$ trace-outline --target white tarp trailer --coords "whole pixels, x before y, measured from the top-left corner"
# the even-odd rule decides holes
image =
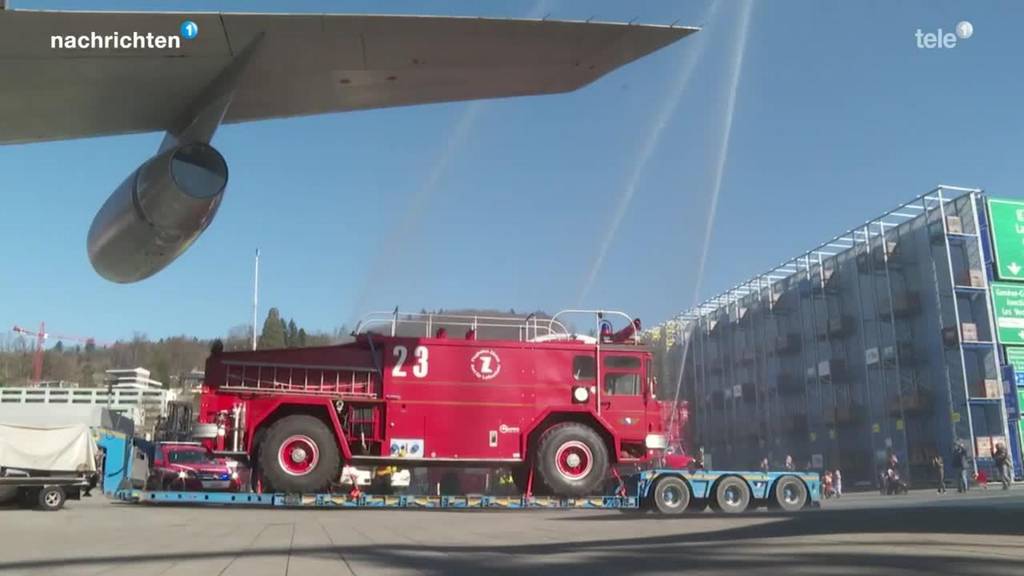
[[[48,427],[0,423],[0,490],[13,491],[26,503],[33,503],[46,510],[56,510],[61,508],[67,498],[78,499],[81,489],[89,484],[89,480],[96,472],[96,442],[89,427],[82,424],[73,424]]]

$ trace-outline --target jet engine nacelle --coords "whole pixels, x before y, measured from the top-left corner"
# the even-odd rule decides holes
[[[134,282],[148,277],[163,269],[187,249],[211,222],[221,202],[228,177],[226,161],[218,151],[205,143],[191,143],[172,148],[158,154],[143,164],[122,183],[107,200],[94,219],[89,232],[87,246],[90,259],[95,270],[106,279],[121,283]]]

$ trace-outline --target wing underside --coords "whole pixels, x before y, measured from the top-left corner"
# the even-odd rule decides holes
[[[695,28],[578,22],[406,16],[38,12],[0,11],[0,126],[0,144],[40,141],[171,129],[191,101],[252,41],[262,35],[260,50],[243,74],[223,122],[232,122],[439,102],[563,92],[581,87],[612,70],[694,32]],[[178,48],[80,49],[54,48],[55,37],[110,36],[114,34],[178,36]],[[179,38],[179,27],[186,18],[198,24],[199,34],[193,41]]]

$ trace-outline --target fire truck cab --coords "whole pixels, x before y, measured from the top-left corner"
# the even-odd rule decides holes
[[[652,353],[638,342],[639,321],[613,311],[566,311],[549,318],[478,317],[400,313],[396,312],[370,314],[356,329],[352,343],[314,348],[226,352],[215,346],[208,360],[200,407],[200,422],[217,424],[214,450],[246,452],[263,487],[282,492],[318,492],[338,481],[342,465],[369,466],[393,463],[403,466],[509,467],[521,488],[535,470],[534,489],[564,496],[582,496],[598,490],[614,464],[642,463],[661,454],[668,442],[651,368]],[[593,319],[596,337],[579,335],[566,327],[566,315],[582,313]],[[614,319],[625,326],[615,332]]]

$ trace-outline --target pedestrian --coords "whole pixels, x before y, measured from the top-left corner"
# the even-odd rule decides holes
[[[102,479],[104,478],[105,452],[105,448],[98,448],[94,456],[94,464],[96,469],[88,478],[88,483],[80,494],[85,497],[92,497],[91,492],[98,484],[102,492]]]
[[[795,469],[793,460],[792,455],[788,454],[785,458],[785,469],[788,471],[792,471]]]
[[[768,473],[769,471],[769,462],[767,457],[763,457],[761,461],[760,466],[761,472],[764,473]]]
[[[936,476],[938,486],[937,493],[945,493],[946,491],[944,483],[944,462],[941,456],[935,455],[932,459],[931,464]]]
[[[1003,490],[1009,490],[1012,480],[1012,474],[1009,457],[1005,445],[1001,443],[997,443],[993,456],[996,467],[997,474],[1002,485]]]
[[[823,493],[826,499],[831,498],[834,493],[834,487],[832,473],[826,470],[824,473],[822,480],[823,486]]]
[[[902,480],[897,469],[889,468],[886,473],[887,494],[893,495],[906,494],[908,491],[908,486]]]
[[[888,467],[894,470],[896,470],[898,466],[899,460],[895,453],[892,449],[889,449],[888,460]]]
[[[952,455],[952,466],[959,471],[958,476],[958,483],[957,490],[960,494],[969,490],[969,457],[962,441],[958,440],[954,447]]]
[[[842,476],[840,470],[836,469],[833,475],[834,492],[837,499],[842,496]]]

